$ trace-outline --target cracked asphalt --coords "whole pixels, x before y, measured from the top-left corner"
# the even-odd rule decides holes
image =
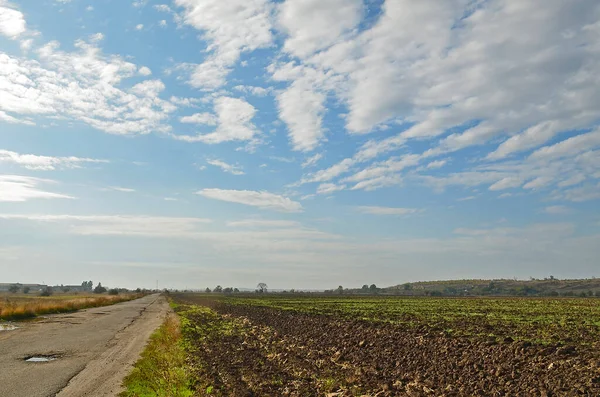
[[[160,325],[170,309],[164,297],[154,294],[135,300],[114,305],[84,310],[72,313],[55,315],[39,320],[17,324],[20,328],[10,331],[0,331],[0,396],[23,397],[115,396],[120,392],[122,379],[130,372],[132,366],[138,358],[152,332]],[[55,356],[57,360],[41,363],[33,363],[25,362],[25,357],[40,356]]]

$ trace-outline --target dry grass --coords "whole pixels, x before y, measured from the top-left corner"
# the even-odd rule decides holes
[[[16,320],[30,318],[34,317],[38,315],[69,312],[87,308],[111,305],[120,302],[131,300],[141,296],[138,294],[124,294],[114,296],[100,295],[89,295],[85,296],[69,295],[45,297],[33,296],[13,296],[5,295],[0,298],[0,320]]]

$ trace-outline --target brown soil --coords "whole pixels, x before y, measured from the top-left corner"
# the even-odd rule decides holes
[[[571,344],[539,345],[507,338],[500,342],[482,337],[454,337],[428,326],[412,327],[290,312],[255,306],[229,305],[212,301],[202,301],[220,315],[193,314],[190,318],[192,324],[204,324],[199,329],[189,327],[185,336],[192,346],[191,365],[198,370],[199,389],[209,388],[212,395],[235,396],[516,396],[600,396],[600,353],[597,345]],[[206,325],[222,331],[206,334]]]

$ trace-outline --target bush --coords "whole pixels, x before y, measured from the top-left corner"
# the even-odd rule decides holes
[[[119,294],[119,290],[117,288],[113,288],[108,291],[109,296],[110,295],[117,295]]]
[[[97,283],[99,284],[94,288],[93,292],[97,294],[105,293],[107,290],[106,288],[101,285],[101,283]]]
[[[53,293],[53,291],[51,287],[46,287],[40,292],[40,296],[51,296]]]

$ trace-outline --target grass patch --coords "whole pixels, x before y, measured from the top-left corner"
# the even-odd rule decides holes
[[[187,397],[193,395],[192,386],[192,378],[186,364],[186,354],[184,350],[181,335],[181,326],[178,316],[168,316],[163,324],[152,336],[140,359],[135,365],[133,371],[124,380],[125,391],[121,393],[119,397]]]
[[[126,294],[115,296],[72,296],[68,298],[40,297],[26,297],[6,298],[0,301],[0,320],[20,320],[35,317],[39,315],[69,312],[87,308],[105,306],[142,297],[138,294]]]

